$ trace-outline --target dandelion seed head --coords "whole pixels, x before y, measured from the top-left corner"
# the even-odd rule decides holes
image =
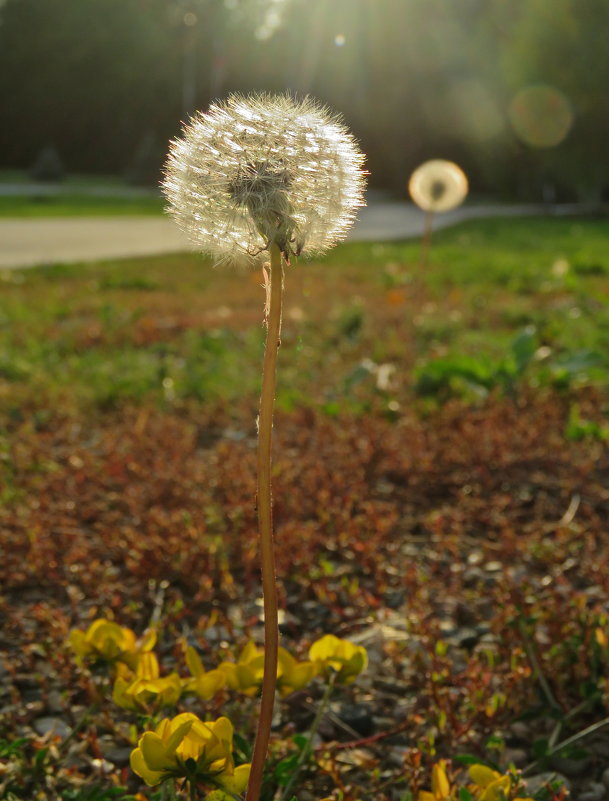
[[[364,205],[363,155],[342,121],[311,99],[296,100],[287,95],[272,96],[264,94],[245,97],[235,94],[223,102],[213,104],[206,113],[199,113],[184,128],[182,137],[171,143],[163,184],[170,212],[194,244],[220,262],[253,264],[269,258],[265,252],[275,241],[287,258],[293,255],[316,255],[330,248],[345,235],[355,218],[358,207]]]
[[[412,174],[409,181],[408,188],[411,197],[416,204],[425,211],[438,212],[447,211],[455,208],[463,202],[468,192],[468,183],[466,175],[460,167],[452,162],[440,159],[435,159],[426,162],[419,166]]]

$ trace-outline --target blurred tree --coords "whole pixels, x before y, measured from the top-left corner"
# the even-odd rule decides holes
[[[408,174],[425,158],[440,157],[458,161],[468,173],[474,189],[517,197],[541,198],[544,185],[553,185],[560,196],[598,197],[609,182],[608,168],[602,158],[609,111],[609,99],[604,86],[609,56],[604,40],[609,24],[608,0],[279,0],[6,0],[0,11],[0,166],[28,166],[46,143],[55,142],[69,170],[124,172],[145,139],[164,143],[178,132],[180,120],[230,91],[263,90],[309,92],[343,113],[367,153],[372,182],[404,193]],[[562,142],[543,151],[515,135],[509,110],[519,89],[537,83],[549,84],[563,94],[574,114],[572,130]]]
[[[609,49],[606,44],[609,27],[609,3],[605,0],[527,0],[526,6],[521,7],[516,34],[504,50],[502,64],[507,86],[513,94],[524,87],[541,84],[558,90],[573,113],[573,124],[563,141],[545,150],[532,153],[525,142],[521,149],[528,149],[527,161],[536,163],[533,173],[539,182],[551,181],[559,187],[567,185],[573,188],[580,200],[598,203],[609,184],[609,163],[606,158],[607,138],[609,127],[609,94],[607,90],[607,76],[609,72]],[[540,113],[552,113],[552,107],[540,109]]]

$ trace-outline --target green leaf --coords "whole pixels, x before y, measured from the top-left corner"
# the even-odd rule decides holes
[[[300,751],[304,750],[309,744],[309,738],[306,736],[301,734],[297,734],[292,737],[292,740],[297,747],[298,747]]]
[[[535,327],[529,326],[518,334],[511,344],[511,349],[515,364],[517,375],[522,374],[532,360],[537,349],[538,344]]]
[[[533,742],[532,749],[534,756],[538,759],[545,757],[548,753],[549,749],[549,742],[547,738],[538,738]]]
[[[250,761],[252,752],[251,744],[236,731],[233,735],[233,743],[235,747],[234,751],[235,750],[239,757],[243,757],[245,762]]]

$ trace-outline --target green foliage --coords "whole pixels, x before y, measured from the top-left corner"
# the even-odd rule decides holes
[[[506,392],[514,392],[517,386],[523,379],[527,370],[532,363],[539,347],[539,342],[535,328],[529,327],[519,333],[512,341],[507,355],[494,361],[487,357],[455,356],[451,358],[433,360],[416,370],[416,390],[420,395],[445,398],[451,395],[463,395],[482,396],[492,389],[499,388]],[[549,381],[558,387],[567,388],[574,379],[579,379],[594,368],[607,368],[606,362],[597,352],[579,351],[572,353],[566,353],[545,361],[538,373],[538,381]],[[577,430],[572,426],[571,434]]]
[[[274,782],[280,787],[285,787],[289,784],[303,754],[309,746],[309,742],[308,738],[302,735],[296,735],[291,739],[296,748],[292,753],[282,759],[274,765],[272,772]]]
[[[118,801],[136,801],[135,797],[131,794],[127,794],[125,788],[117,787],[110,787],[102,785],[94,785],[85,787],[67,790],[63,791],[61,795],[62,801],[109,801],[114,798]]]
[[[0,196],[0,217],[52,217],[136,215],[159,215],[163,212],[164,203],[160,197],[143,195],[129,195],[121,196],[120,192],[106,196],[89,195],[68,189],[57,194]]]
[[[578,404],[573,404],[570,411],[569,418],[566,429],[566,436],[571,440],[578,441],[586,439],[591,439],[599,441],[609,440],[609,425],[603,425],[595,421],[583,419],[580,415],[580,409]]]
[[[543,219],[477,221],[438,233],[431,266],[412,284],[387,287],[386,264],[411,272],[419,256],[417,243],[349,244],[335,249],[323,262],[297,266],[298,276],[307,282],[304,295],[287,278],[288,302],[279,358],[282,368],[277,404],[286,410],[309,404],[322,406],[329,415],[378,409],[389,418],[411,396],[413,371],[419,394],[441,399],[455,394],[478,399],[496,388],[509,393],[532,383],[567,388],[585,383],[606,384],[609,329],[600,291],[603,277],[595,272],[578,273],[570,264],[595,264],[609,258],[607,224],[596,220],[571,222]],[[199,256],[187,255],[118,261],[95,265],[64,265],[2,274],[3,308],[0,317],[0,377],[14,389],[28,387],[34,392],[112,408],[124,402],[171,404],[195,400],[256,402],[262,346],[262,294],[257,279],[225,272],[212,272]],[[405,292],[395,311],[387,302],[387,292]],[[291,303],[301,310],[301,318],[290,318]]]

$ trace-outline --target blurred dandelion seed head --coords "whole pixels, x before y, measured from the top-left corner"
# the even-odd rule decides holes
[[[411,175],[408,186],[409,193],[414,203],[425,211],[436,212],[448,211],[455,208],[463,202],[468,192],[468,182],[465,174],[458,165],[446,160],[436,159],[425,162],[419,166]]]
[[[321,253],[331,247],[344,236],[354,221],[357,209],[364,204],[364,157],[352,136],[338,118],[309,98],[298,101],[287,95],[272,96],[264,94],[245,97],[234,94],[222,103],[213,104],[205,114],[200,113],[184,127],[183,137],[171,143],[163,187],[172,216],[197,247],[220,262],[253,264],[269,257],[265,252],[275,242],[287,258],[293,255]]]

